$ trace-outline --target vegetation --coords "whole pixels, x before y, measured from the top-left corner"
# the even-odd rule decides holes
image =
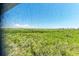
[[[21,56],[19,55],[24,56],[76,56],[78,55],[79,57],[79,30],[77,29],[4,29],[4,33],[5,45],[7,47],[5,47],[7,55],[16,55],[17,57],[17,55]]]

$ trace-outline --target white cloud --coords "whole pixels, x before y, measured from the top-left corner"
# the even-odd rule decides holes
[[[14,28],[31,28],[33,27],[28,24],[14,24]]]

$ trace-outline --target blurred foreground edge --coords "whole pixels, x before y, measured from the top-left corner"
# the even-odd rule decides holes
[[[2,27],[2,22],[3,24],[2,20],[3,16],[2,18],[2,14],[8,11],[12,8],[18,4],[19,3],[0,3],[0,56],[5,56],[6,55],[5,51],[5,47],[7,47],[3,45],[5,45],[4,40],[5,42],[4,37],[3,33],[4,34]]]

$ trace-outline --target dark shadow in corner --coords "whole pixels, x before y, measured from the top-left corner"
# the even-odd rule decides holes
[[[2,26],[2,15],[1,17],[3,7],[3,3],[0,3],[0,56],[4,56],[5,55],[3,47],[4,47],[3,44],[3,29],[1,28]]]
[[[3,22],[2,23],[3,15],[4,13],[8,11],[12,8],[16,6],[16,5],[20,3],[0,3],[0,56],[6,56],[7,55],[5,49],[6,48],[5,44],[5,40],[4,37],[5,39],[4,34],[4,29],[2,28]]]

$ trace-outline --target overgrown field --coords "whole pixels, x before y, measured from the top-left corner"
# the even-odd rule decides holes
[[[78,55],[79,57],[79,30],[77,29],[5,29],[4,31],[4,35],[5,43],[6,49],[5,47],[7,55],[17,55],[21,56],[19,55],[24,56],[76,56]]]

